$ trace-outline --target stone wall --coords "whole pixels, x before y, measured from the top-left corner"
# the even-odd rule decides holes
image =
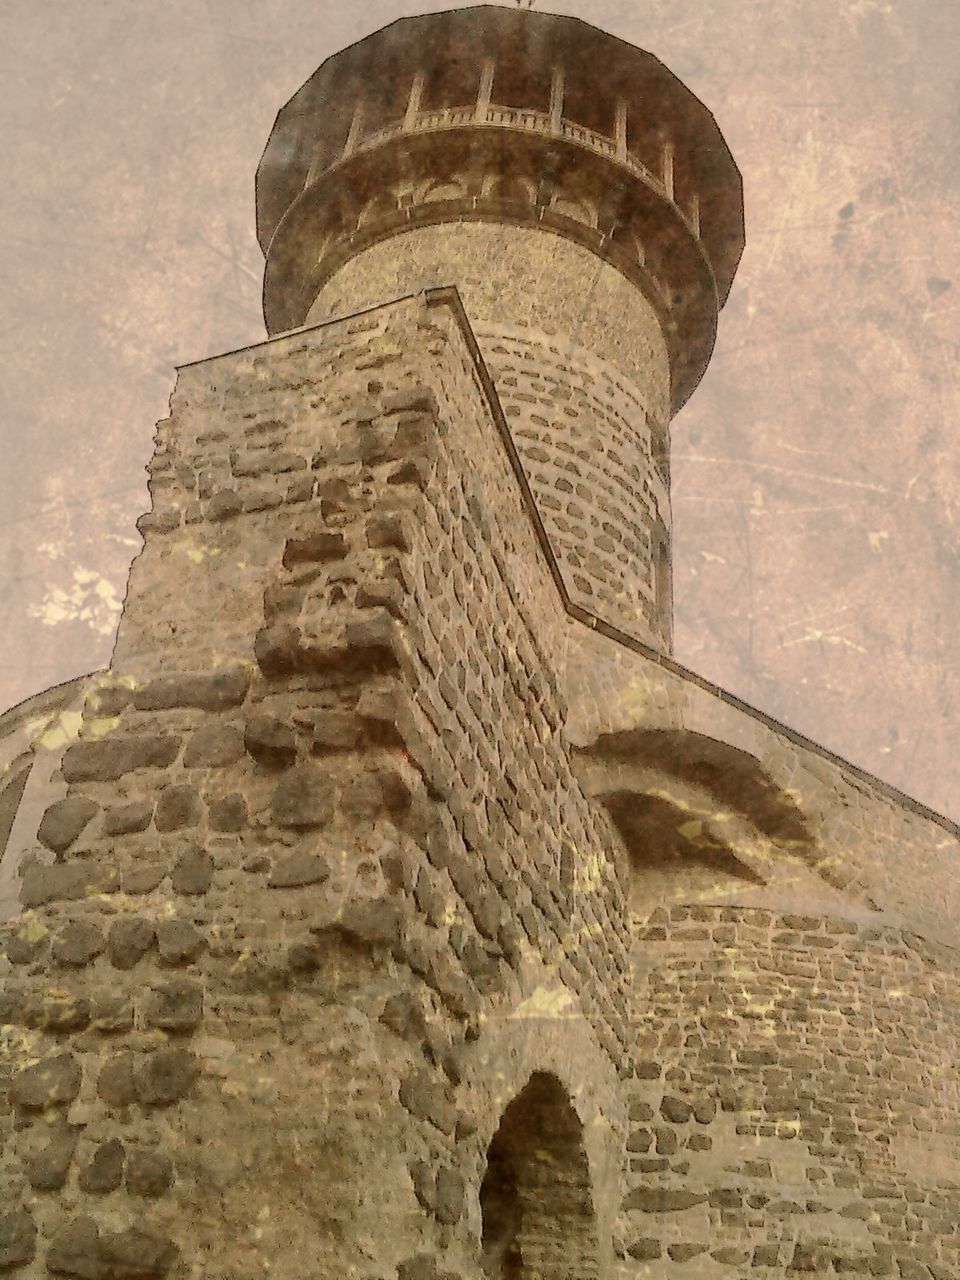
[[[960,1271],[956,1209],[960,1199],[960,1080],[958,1050],[960,978],[956,951],[928,943],[915,934],[828,917],[779,914],[770,910],[686,906],[654,911],[637,930],[632,1027],[638,1059],[630,1096],[629,1165],[621,1233],[633,1275],[719,1276],[862,1275],[948,1279]]]
[[[585,350],[572,347],[535,330],[478,325],[477,336],[543,520],[570,599],[621,630],[669,652],[671,645],[672,597],[669,558],[669,429],[652,418],[636,389],[619,370]]]
[[[146,543],[133,568],[112,667],[87,698],[80,738],[62,757],[65,796],[46,811],[37,838],[47,854],[24,861],[22,916],[8,932],[3,993],[5,1122],[0,1266],[21,1276],[300,1275],[305,1256],[320,1274],[363,1277],[475,1275],[484,1231],[479,1196],[486,1152],[507,1106],[537,1072],[566,1100],[570,1180],[594,1225],[570,1238],[584,1280],[607,1266],[625,1127],[618,1081],[626,1072],[627,925],[609,823],[579,790],[562,736],[564,708],[536,631],[562,626],[562,612],[458,317],[409,302],[182,370],[151,468],[152,512],[139,523]],[[534,1170],[525,1182],[529,1219],[539,1183]]]
[[[669,428],[670,370],[659,317],[636,287],[586,249],[547,232],[487,223],[460,223],[414,229],[371,247],[345,263],[324,287],[309,314],[315,320],[430,287],[455,284],[462,297],[536,497],[571,600],[653,646],[669,651],[672,633],[672,596],[670,584]]]
[[[21,869],[23,914],[6,926],[0,970],[0,1268],[19,1277],[169,1278],[320,1274],[379,1280],[478,1280],[481,1265],[561,1267],[576,1279],[853,1273],[941,1279],[957,1273],[957,830],[663,659],[575,617],[491,380],[455,295],[412,298],[182,369],[151,467],[151,494],[111,669],[88,683],[79,740],[46,759],[46,811],[12,852]],[[673,795],[683,828],[713,824],[756,875],[689,879],[683,862],[650,878],[643,867],[670,831],[623,823],[610,789],[630,806]]]

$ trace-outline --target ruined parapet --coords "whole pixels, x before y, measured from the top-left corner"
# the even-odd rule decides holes
[[[695,388],[713,349],[718,309],[726,299],[743,245],[742,183],[711,113],[655,58],[576,19],[483,6],[401,20],[328,60],[280,112],[257,175],[258,230],[266,258],[264,313],[271,333],[431,286],[457,285],[504,406],[572,598],[585,609],[660,649],[670,649],[672,602],[670,571],[669,420]]]

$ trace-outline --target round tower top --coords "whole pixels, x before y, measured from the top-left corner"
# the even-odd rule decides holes
[[[425,222],[488,220],[538,225],[587,245],[633,280],[659,309],[670,346],[674,411],[685,401],[701,376],[712,351],[717,313],[727,297],[744,245],[741,176],[710,112],[657,58],[576,18],[487,5],[400,19],[328,59],[279,112],[258,169],[256,183],[258,236],[265,255],[264,309],[268,332],[278,332],[301,325],[319,289],[341,264],[371,243]],[[494,168],[502,180],[490,185]]]

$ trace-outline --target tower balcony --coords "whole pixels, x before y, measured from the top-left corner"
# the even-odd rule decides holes
[[[486,6],[401,20],[328,60],[279,113],[257,174],[258,232],[265,255],[264,315],[271,334],[302,326],[327,282],[349,261],[376,244],[419,226],[479,222],[546,231],[584,246],[626,278],[654,309],[669,352],[670,412],[676,412],[694,390],[712,354],[718,312],[726,299],[743,247],[742,181],[711,113],[654,57],[573,18]],[[438,283],[462,285],[462,275]]]

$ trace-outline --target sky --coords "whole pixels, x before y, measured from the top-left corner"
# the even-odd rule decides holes
[[[675,656],[681,663],[941,813],[960,821],[960,517],[960,243],[953,222],[960,192],[960,7],[948,0],[580,0],[534,0],[538,9],[577,16],[657,55],[712,110],[744,177],[746,249],[720,325],[716,354],[700,386],[672,425]],[[411,0],[355,0],[350,6],[303,0],[3,0],[5,40],[0,56],[0,585],[8,636],[0,662],[0,710],[44,688],[108,664],[131,561],[142,545],[134,521],[149,507],[145,471],[156,421],[166,416],[176,365],[262,340],[262,255],[255,237],[254,173],[277,111],[327,56],[394,19],[443,6]]]

